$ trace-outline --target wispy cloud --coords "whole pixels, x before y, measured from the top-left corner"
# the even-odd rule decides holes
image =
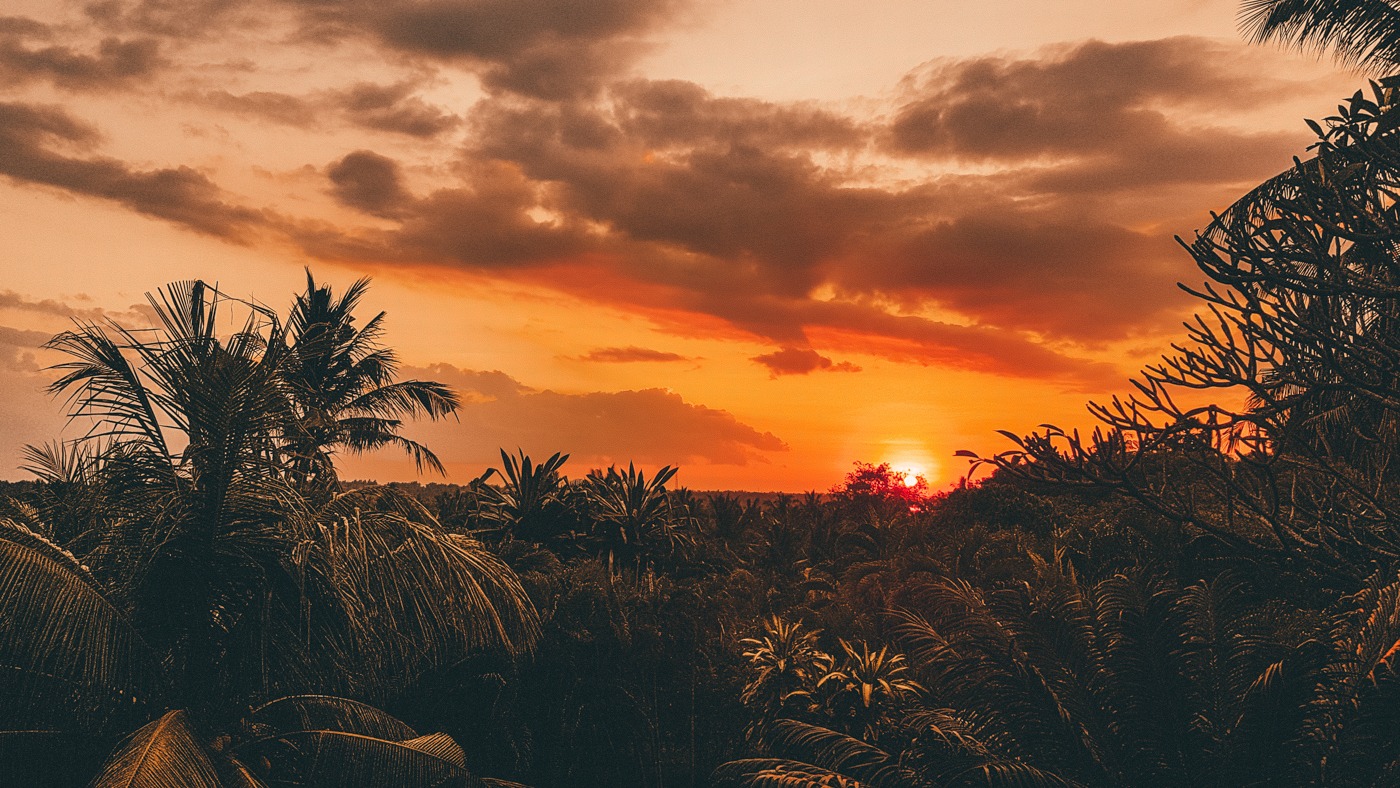
[[[778,351],[753,357],[751,360],[768,368],[773,377],[785,375],[804,375],[815,371],[860,372],[861,368],[849,362],[836,362],[810,349],[784,348]]]
[[[675,353],[634,346],[618,347],[597,348],[580,357],[584,361],[604,363],[661,362],[690,361],[688,357]]]

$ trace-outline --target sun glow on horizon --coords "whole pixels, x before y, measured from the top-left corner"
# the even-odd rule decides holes
[[[930,451],[922,441],[911,439],[898,439],[886,441],[886,451],[881,461],[887,464],[905,486],[912,488],[918,486],[921,479],[926,483],[935,480],[940,470],[939,464],[933,457]]]

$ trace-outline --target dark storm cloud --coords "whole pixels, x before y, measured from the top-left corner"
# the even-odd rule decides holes
[[[524,265],[531,265],[587,251],[594,246],[583,231],[569,223],[541,222],[527,212],[538,206],[540,186],[522,175],[518,168],[502,162],[479,162],[465,167],[463,187],[436,191],[416,203],[403,221],[400,231],[391,236],[394,242],[403,244],[405,253],[418,255],[428,260],[457,260],[488,269],[503,269]]]
[[[774,352],[753,357],[751,360],[768,368],[772,377],[787,375],[805,375],[815,371],[860,372],[861,368],[848,362],[836,362],[810,349],[784,348]]]
[[[517,167],[500,161],[468,162],[461,168],[463,180],[461,187],[437,190],[420,199],[410,199],[399,194],[384,195],[374,190],[387,185],[385,162],[364,159],[346,169],[344,159],[331,168],[342,180],[331,188],[340,200],[360,209],[376,206],[381,215],[392,213],[399,222],[397,229],[346,234],[344,228],[310,224],[286,228],[291,238],[309,255],[323,259],[460,265],[487,270],[502,271],[539,265],[594,249],[596,245],[575,222],[558,223],[538,221],[529,212],[538,205],[539,185],[524,177]]]
[[[743,465],[788,447],[779,437],[744,424],[728,412],[687,402],[679,395],[662,389],[609,392],[566,393],[530,388],[502,373],[459,370],[446,364],[405,371],[408,376],[441,381],[457,389],[466,402],[459,413],[460,422],[414,425],[446,458],[467,453],[467,445],[476,456],[491,457],[497,448],[525,447],[526,451],[547,453],[567,447],[577,462],[602,463],[633,460],[660,465],[698,462]]]
[[[393,160],[367,150],[360,150],[349,154],[329,167],[327,174],[332,183],[333,194],[343,204],[375,215],[387,217],[397,215],[411,199],[402,182],[397,164]]]
[[[82,6],[84,12],[93,22],[106,29],[138,32],[181,39],[221,35],[231,24],[248,25],[267,21],[265,14],[250,13],[257,4],[248,0],[137,0],[131,3],[124,0],[96,0]]]
[[[688,357],[675,353],[634,346],[622,347],[596,348],[583,356],[579,360],[592,362],[609,363],[654,362],[665,362],[688,361]]]
[[[882,265],[841,269],[842,283],[857,291],[873,290],[915,302],[926,297],[991,325],[1087,340],[1120,337],[1127,327],[1160,319],[1163,311],[1180,305],[1174,284],[1184,274],[1180,247],[1165,234],[1139,232],[1108,222],[1056,212],[1043,215],[1006,206],[999,210],[959,217],[907,235],[882,251]]]
[[[49,80],[59,87],[70,90],[108,90],[151,75],[167,64],[159,52],[159,42],[150,38],[124,40],[113,37],[105,38],[85,51],[62,43],[49,43],[57,35],[50,27],[31,19],[12,17],[0,18],[0,84],[17,84],[35,80]]]
[[[0,103],[0,174],[16,181],[55,187],[78,194],[112,200],[137,212],[170,221],[201,233],[231,240],[243,240],[248,232],[265,221],[261,213],[225,202],[223,192],[204,175],[186,166],[142,171],[110,158],[67,155],[67,151],[86,152],[100,139],[97,131],[57,108],[13,103]]]
[[[904,80],[907,97],[883,136],[885,149],[902,156],[983,162],[1027,167],[1022,189],[1057,195],[1143,189],[1162,184],[1223,184],[1250,180],[1285,166],[1299,150],[1297,134],[1253,133],[1211,124],[1210,120],[1257,106],[1291,88],[1265,73],[1250,73],[1252,63],[1221,43],[1184,37],[1114,44],[1092,41],[1051,51],[1038,58],[989,57],[936,62]]]
[[[296,38],[312,45],[334,45],[347,39],[371,40],[396,57],[426,62],[462,65],[476,72],[489,90],[556,99],[591,95],[624,70],[647,48],[643,37],[673,16],[682,4],[679,0],[352,0],[341,2],[293,0],[197,0],[188,3],[169,0],[105,0],[85,6],[88,16],[101,29],[184,39],[215,36],[230,28],[253,30],[290,20]]]
[[[1064,196],[1083,195],[1089,196],[1177,185],[1239,184],[1242,190],[1262,179],[1287,167],[1292,157],[1301,153],[1300,135],[1288,133],[1247,133],[1214,128],[1180,128],[1152,137],[1138,137],[1125,140],[1117,150],[1051,166],[1025,175],[1024,184],[1027,191]]]
[[[560,206],[634,241],[653,242],[729,261],[735,273],[754,274],[769,288],[803,293],[816,284],[814,263],[842,248],[853,223],[898,220],[914,206],[893,193],[873,188],[850,188],[815,164],[807,153],[717,140],[663,147],[658,140],[636,139],[603,111],[581,106],[518,102],[480,105],[475,113],[477,155],[511,161],[532,179],[549,183]],[[722,286],[733,279],[722,271],[694,270],[692,276]]]

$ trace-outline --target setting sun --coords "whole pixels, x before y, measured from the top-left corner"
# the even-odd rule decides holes
[[[918,486],[921,480],[926,484],[935,485],[940,483],[939,475],[941,468],[930,449],[920,440],[909,438],[885,440],[882,462],[886,463],[904,485],[910,488]]]

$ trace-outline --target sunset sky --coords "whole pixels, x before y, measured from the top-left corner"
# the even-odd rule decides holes
[[[7,0],[0,36],[0,477],[17,478],[21,445],[82,434],[42,390],[57,358],[37,347],[75,317],[141,324],[143,293],[172,280],[199,278],[283,309],[311,271],[339,288],[371,275],[366,316],[383,309],[406,376],[443,380],[464,397],[460,420],[410,429],[443,457],[452,481],[465,482],[497,462],[497,448],[571,452],[569,476],[613,462],[682,466],[679,482],[696,489],[800,490],[830,488],[858,459],[917,470],[943,486],[967,471],[953,451],[1005,449],[996,428],[1025,433],[1043,422],[1086,426],[1084,402],[1126,391],[1128,376],[1172,342],[1193,305],[1173,284],[1200,278],[1177,244],[1256,183],[1286,168],[1311,140],[1302,118],[1324,116],[1365,80],[1317,57],[1246,44],[1236,31],[1237,0],[871,0],[98,0],[82,3]],[[348,478],[413,479],[412,462],[388,451],[343,463]]]

